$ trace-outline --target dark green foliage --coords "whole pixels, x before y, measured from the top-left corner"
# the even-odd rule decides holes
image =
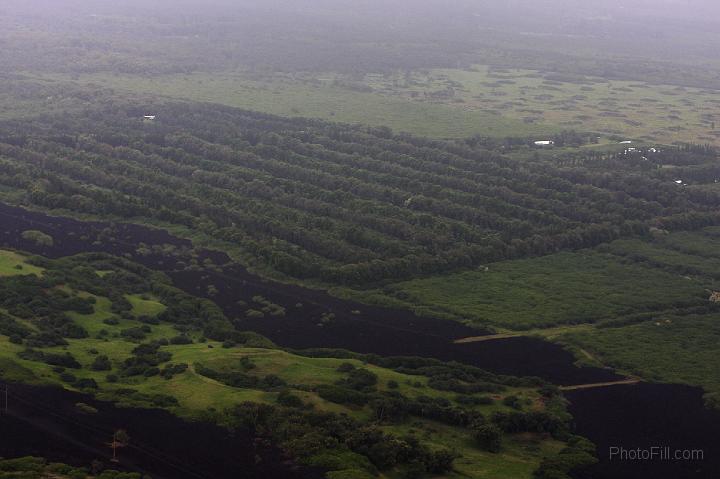
[[[153,405],[157,407],[164,407],[162,408],[177,406],[179,403],[177,399],[173,396],[162,394],[155,394],[150,396],[150,400]]]
[[[248,356],[243,356],[240,360],[240,364],[243,369],[247,371],[251,370],[256,368],[256,366],[251,360]]]
[[[411,414],[417,416],[435,420],[456,426],[466,427],[472,424],[483,422],[485,417],[480,412],[454,406],[446,398],[434,398],[426,396],[419,396],[413,400],[403,397],[402,400],[396,403],[405,409],[405,414]],[[397,393],[392,393],[387,396],[393,397],[397,397]]]
[[[466,384],[457,379],[443,376],[432,376],[428,382],[428,386],[437,390],[454,392],[462,394],[471,394],[485,392],[499,392],[503,390],[502,386],[493,383],[477,382]]]
[[[388,395],[379,396],[373,399],[370,403],[375,417],[378,422],[400,422],[406,420],[410,412],[406,399],[400,395],[386,394]]]
[[[82,378],[75,381],[73,385],[79,389],[98,389],[98,385],[96,381],[94,379],[90,378]]]
[[[145,339],[148,333],[141,327],[134,327],[130,328],[124,329],[120,332],[121,336],[127,339],[137,341],[141,341]]]
[[[510,396],[506,396],[503,400],[503,404],[510,407],[514,409],[518,409],[518,410],[522,409],[522,404],[517,396],[511,395]]]
[[[23,458],[11,459],[6,459],[0,460],[0,471],[5,472],[42,472],[45,468],[46,462],[43,458],[27,457],[21,457]]]
[[[120,314],[132,311],[132,305],[123,295],[116,291],[111,291],[108,296],[111,301],[111,311],[116,314]]]
[[[32,336],[27,339],[27,345],[30,347],[37,347],[41,348],[45,347],[64,346],[68,344],[66,340],[62,337],[60,333],[56,331],[42,331],[32,335]]]
[[[337,384],[342,387],[352,389],[358,391],[369,391],[374,389],[378,380],[377,375],[366,369],[353,369],[348,374],[347,378],[340,380]]]
[[[27,190],[29,203],[46,208],[64,208],[87,214],[140,217],[194,228],[202,220],[203,234],[233,243],[268,267],[291,276],[352,285],[412,277],[477,266],[498,260],[547,254],[558,250],[583,248],[646,231],[659,221],[688,226],[690,212],[711,224],[720,223],[713,198],[690,194],[651,174],[631,174],[613,169],[598,171],[577,167],[559,167],[550,162],[530,162],[504,157],[475,142],[442,142],[393,134],[385,129],[352,127],[298,119],[284,119],[217,106],[165,103],[154,108],[163,121],[148,126],[138,119],[136,106],[100,109],[77,116],[63,115],[61,123],[48,119],[6,125],[10,133],[17,129],[39,137],[37,141],[2,147],[7,160],[0,168],[0,183]],[[51,185],[44,190],[30,190],[40,171]],[[81,133],[86,140],[67,144],[56,138]],[[128,311],[122,298],[112,298],[114,311]],[[266,318],[282,311],[258,302]],[[89,161],[96,161],[104,168],[86,169]]]
[[[61,475],[70,479],[85,479],[88,475],[88,470],[58,463],[52,463],[48,464],[46,460],[42,458],[30,457],[22,457],[20,458],[0,460],[0,477],[10,479],[38,479],[48,477],[55,477]],[[123,479],[140,479],[139,475],[133,475],[129,477]]]
[[[123,361],[121,368],[121,374],[127,376],[148,375],[152,376],[161,373],[157,367],[161,364],[169,361],[172,357],[171,353],[160,350],[161,345],[157,342],[141,344],[133,349],[131,357]]]
[[[176,375],[181,374],[188,369],[188,365],[183,363],[184,364],[171,364],[167,365],[160,371],[160,375],[164,378],[169,380]]]
[[[25,360],[42,362],[50,365],[63,367],[73,369],[80,369],[81,365],[74,357],[71,353],[67,352],[63,354],[49,353],[33,349],[27,349],[18,353],[18,356]]]
[[[303,403],[301,399],[287,390],[282,390],[279,394],[277,398],[277,404],[287,407],[291,407],[295,408],[302,407]]]
[[[90,368],[95,371],[107,371],[112,369],[111,363],[109,359],[106,355],[98,355],[91,364]]]
[[[7,336],[14,337],[22,339],[32,335],[32,330],[18,322],[6,314],[0,313],[0,334]]]
[[[29,347],[49,347],[68,344],[63,338],[73,338],[77,339],[87,337],[87,332],[70,320],[65,313],[71,311],[83,314],[93,311],[92,300],[77,297],[55,287],[64,283],[67,278],[47,271],[41,278],[34,275],[4,277],[0,279],[0,306],[16,317],[33,321],[40,331],[35,332],[19,324],[12,318],[4,314],[0,315],[0,334],[26,339]]]
[[[286,386],[286,383],[279,377],[271,374],[263,377],[253,376],[240,371],[220,372],[209,368],[203,365],[197,365],[195,369],[197,373],[233,387],[269,390],[274,390]]]
[[[123,388],[112,391],[112,393],[117,401],[128,401],[136,405],[143,407],[157,407],[164,408],[173,407],[178,405],[178,400],[173,396],[162,394],[146,394],[130,388]]]
[[[378,470],[388,470],[398,466],[417,465],[420,472],[415,478],[423,477],[427,474],[441,474],[450,470],[455,456],[447,450],[432,451],[413,436],[399,438],[388,434],[373,426],[365,426],[348,417],[333,414],[282,408],[252,403],[244,403],[227,412],[237,426],[256,432],[265,431],[280,441],[285,449],[309,464],[324,465],[331,469],[359,469],[376,476]],[[367,458],[362,460],[357,455]]]
[[[350,363],[346,362],[345,362],[336,368],[338,372],[346,373],[350,372],[356,369],[354,365]]]
[[[192,344],[192,339],[188,336],[183,334],[174,337],[169,340],[170,344],[177,345],[181,345]]]
[[[591,465],[597,462],[595,455],[595,445],[586,439],[576,436],[572,436],[568,441],[567,446],[556,455],[545,458],[535,472],[533,477],[536,479],[570,479],[570,473]]]
[[[562,435],[567,432],[567,424],[560,418],[546,412],[540,411],[533,411],[525,413],[521,412],[515,412],[507,413],[496,411],[492,417],[492,422],[505,432],[511,433],[526,432],[549,433],[556,436]]]
[[[368,402],[368,395],[358,391],[335,385],[322,385],[317,387],[317,392],[320,397],[328,401],[340,404],[346,404],[362,406]]]
[[[455,397],[455,401],[462,405],[468,406],[489,405],[493,404],[494,402],[493,398],[486,396],[475,396],[459,395]]]
[[[493,392],[504,392],[504,386],[519,387],[539,387],[547,384],[539,378],[522,378],[497,375],[476,367],[455,362],[446,363],[433,358],[394,356],[384,357],[373,354],[362,354],[340,349],[311,349],[292,351],[293,353],[309,357],[322,357],[331,358],[354,359],[384,368],[391,369],[404,374],[423,376],[437,379],[439,385],[448,380],[459,381],[463,383],[478,383],[477,389],[488,389]]]
[[[493,424],[482,424],[474,428],[474,437],[477,442],[479,447],[490,452],[497,453],[501,451],[502,433],[500,428]]]
[[[60,374],[60,379],[64,382],[71,384],[74,384],[77,380],[76,376],[71,373],[68,372],[64,372]]]

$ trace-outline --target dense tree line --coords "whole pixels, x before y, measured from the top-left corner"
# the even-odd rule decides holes
[[[83,113],[0,125],[0,184],[25,192],[23,201],[36,206],[104,216],[151,219],[186,226],[236,245],[267,266],[287,275],[345,284],[360,284],[477,266],[488,262],[592,246],[627,235],[642,234],[663,218],[686,217],[689,213],[712,218],[717,198],[676,187],[661,176],[625,169],[607,171],[543,161],[516,161],[478,142],[447,142],[394,134],[386,128],[361,128],[300,119],[286,119],[224,107],[189,104],[153,105],[156,122],[142,122],[147,106],[114,104]]]

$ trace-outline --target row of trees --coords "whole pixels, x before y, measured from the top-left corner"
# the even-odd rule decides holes
[[[645,233],[659,218],[688,213],[709,214],[718,200],[677,188],[660,177],[631,169],[611,171],[539,161],[522,162],[501,155],[479,142],[447,142],[397,135],[386,129],[342,126],[310,120],[284,119],[217,106],[168,104],[156,107],[157,122],[148,124],[138,120],[144,110],[132,105],[91,110],[83,116],[66,116],[60,125],[54,117],[3,125],[7,142],[0,142],[0,183],[27,191],[25,201],[48,208],[59,208],[99,215],[148,218],[183,225],[235,244],[273,269],[292,276],[350,285],[480,265],[492,261],[591,246],[626,235]]]

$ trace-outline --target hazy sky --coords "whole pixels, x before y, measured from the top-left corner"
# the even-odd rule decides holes
[[[196,27],[190,34],[203,34],[203,25],[211,22],[233,24],[233,31],[247,33],[253,41],[260,35],[292,42],[296,38],[307,39],[315,35],[357,42],[384,42],[402,44],[407,41],[434,42],[476,42],[521,48],[562,50],[564,38],[573,38],[572,48],[579,53],[622,55],[663,60],[666,54],[680,60],[686,55],[695,61],[720,60],[720,0],[0,0],[0,21],[11,28],[0,29],[0,38],[14,27],[59,30],[66,36],[89,28],[93,35],[135,31],[135,35],[152,32],[177,34],[178,30],[163,27],[174,25]],[[82,23],[93,14],[99,16],[104,23],[90,26]]]

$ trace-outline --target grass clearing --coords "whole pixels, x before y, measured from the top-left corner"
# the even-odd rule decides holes
[[[478,109],[464,109],[449,105],[412,101],[402,98],[397,98],[360,88],[348,87],[336,82],[333,74],[312,78],[295,75],[275,74],[263,76],[238,72],[232,73],[158,75],[151,78],[137,76],[97,74],[80,76],[78,82],[97,84],[119,90],[164,96],[172,98],[215,103],[288,117],[306,117],[376,126],[387,126],[396,131],[438,138],[462,138],[479,134],[492,137],[541,135],[559,131],[559,128],[538,124],[527,124],[520,120]],[[54,77],[65,81],[70,78]]]
[[[717,359],[720,354],[720,313],[706,315],[680,316],[664,315],[644,323],[618,328],[599,328],[591,332],[568,333],[560,338],[563,342],[588,350],[603,363],[649,380],[689,384],[703,387],[714,396],[720,399],[720,363]]]
[[[334,73],[300,74],[230,72],[210,74],[167,75],[150,78],[137,76],[83,75],[77,82],[97,84],[125,91],[216,103],[285,116],[303,116],[344,122],[383,126],[424,136],[456,138],[479,134],[492,137],[547,135],[566,129],[593,131],[610,136],[619,136],[665,144],[681,141],[720,143],[720,126],[715,91],[586,77],[569,78],[523,69],[496,70],[479,65],[469,69],[443,69],[385,74],[373,74],[346,76]],[[70,77],[52,77],[65,80]]]
[[[142,295],[137,294],[133,295],[126,295],[126,299],[132,304],[132,314],[137,317],[142,316],[154,317],[165,311],[166,306],[159,302],[158,299],[150,295]]]
[[[0,276],[30,275],[31,274],[42,275],[44,270],[42,268],[26,263],[27,257],[12,251],[0,250]]]
[[[663,310],[676,305],[697,304],[707,299],[706,291],[700,283],[677,275],[635,264],[623,264],[614,256],[589,251],[574,253],[561,253],[538,258],[500,262],[488,265],[488,271],[472,271],[399,283],[389,287],[394,295],[409,303],[432,310],[438,310],[475,323],[513,330],[524,330],[570,324],[586,323],[640,311]]]
[[[716,123],[719,119],[715,97],[717,92],[704,89],[657,85],[634,81],[621,81],[579,76],[575,78],[544,74],[534,70],[511,69],[496,70],[485,66],[477,66],[468,70],[444,69],[393,75],[367,75],[362,82],[376,91],[394,98],[452,106],[459,109],[501,112],[504,116],[532,124],[548,124],[570,129],[596,132],[668,144],[678,141],[720,143],[720,129],[716,129]]]

